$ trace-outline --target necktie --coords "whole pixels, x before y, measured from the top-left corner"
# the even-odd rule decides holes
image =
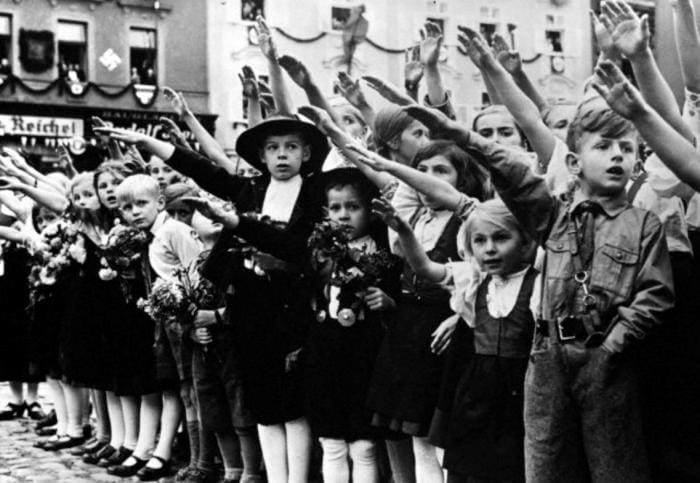
[[[600,206],[595,203],[588,201],[584,201],[578,206],[576,210],[578,222],[577,227],[577,231],[580,256],[583,270],[590,269],[591,263],[595,248],[595,216],[600,210]]]

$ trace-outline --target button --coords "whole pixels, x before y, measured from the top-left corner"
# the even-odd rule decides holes
[[[620,260],[623,258],[623,253],[621,252],[617,252],[616,257],[619,261]]]
[[[558,243],[556,246],[556,248],[560,250],[563,249],[563,243]]]

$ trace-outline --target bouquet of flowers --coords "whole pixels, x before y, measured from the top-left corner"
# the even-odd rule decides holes
[[[38,249],[33,253],[29,277],[30,291],[30,300],[35,303],[44,298],[47,293],[65,273],[67,269],[73,266],[83,266],[87,256],[84,244],[84,240],[74,225],[63,220],[60,220],[46,228],[40,233],[41,239],[38,245]]]
[[[107,281],[119,278],[121,288],[127,300],[132,300],[128,281],[135,278],[136,271],[141,268],[139,264],[142,255],[147,249],[153,236],[150,232],[119,224],[113,227],[108,234],[106,243],[102,250],[101,267],[98,274],[101,279]]]
[[[309,240],[315,262],[324,261],[331,264],[329,284],[340,289],[337,298],[337,319],[343,326],[350,326],[354,324],[361,313],[364,295],[368,288],[377,285],[392,271],[398,267],[399,260],[385,250],[370,252],[366,246],[356,247],[351,247],[348,232],[348,228],[328,221],[317,224]],[[331,300],[331,305],[336,302]]]

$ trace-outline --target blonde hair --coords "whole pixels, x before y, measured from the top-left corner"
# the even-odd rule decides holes
[[[518,233],[525,248],[524,252],[523,261],[530,264],[534,262],[537,246],[535,242],[523,229],[516,218],[507,207],[502,200],[496,198],[480,203],[476,203],[476,205],[462,224],[458,233],[457,240],[458,250],[460,255],[463,259],[469,256],[473,256],[473,252],[470,244],[470,235],[476,221],[486,221],[510,232],[514,231]]]
[[[88,183],[92,186],[94,191],[94,172],[90,171],[88,172],[84,172],[78,173],[75,177],[70,180],[69,191],[72,193],[75,188],[79,185],[83,183]]]
[[[160,188],[158,182],[150,176],[142,174],[135,174],[124,179],[116,190],[116,196],[119,202],[120,203],[133,200],[137,196],[140,194],[145,194],[152,198],[157,199],[161,194]]]

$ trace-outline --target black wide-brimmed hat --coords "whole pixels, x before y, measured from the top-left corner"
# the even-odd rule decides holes
[[[260,153],[265,139],[269,136],[299,133],[309,145],[311,153],[310,159],[303,163],[299,172],[303,176],[320,171],[323,164],[330,150],[330,146],[327,137],[313,124],[302,121],[295,117],[287,117],[276,116],[267,119],[240,134],[236,142],[236,153],[252,166],[262,172],[267,172],[267,168],[261,158]]]

